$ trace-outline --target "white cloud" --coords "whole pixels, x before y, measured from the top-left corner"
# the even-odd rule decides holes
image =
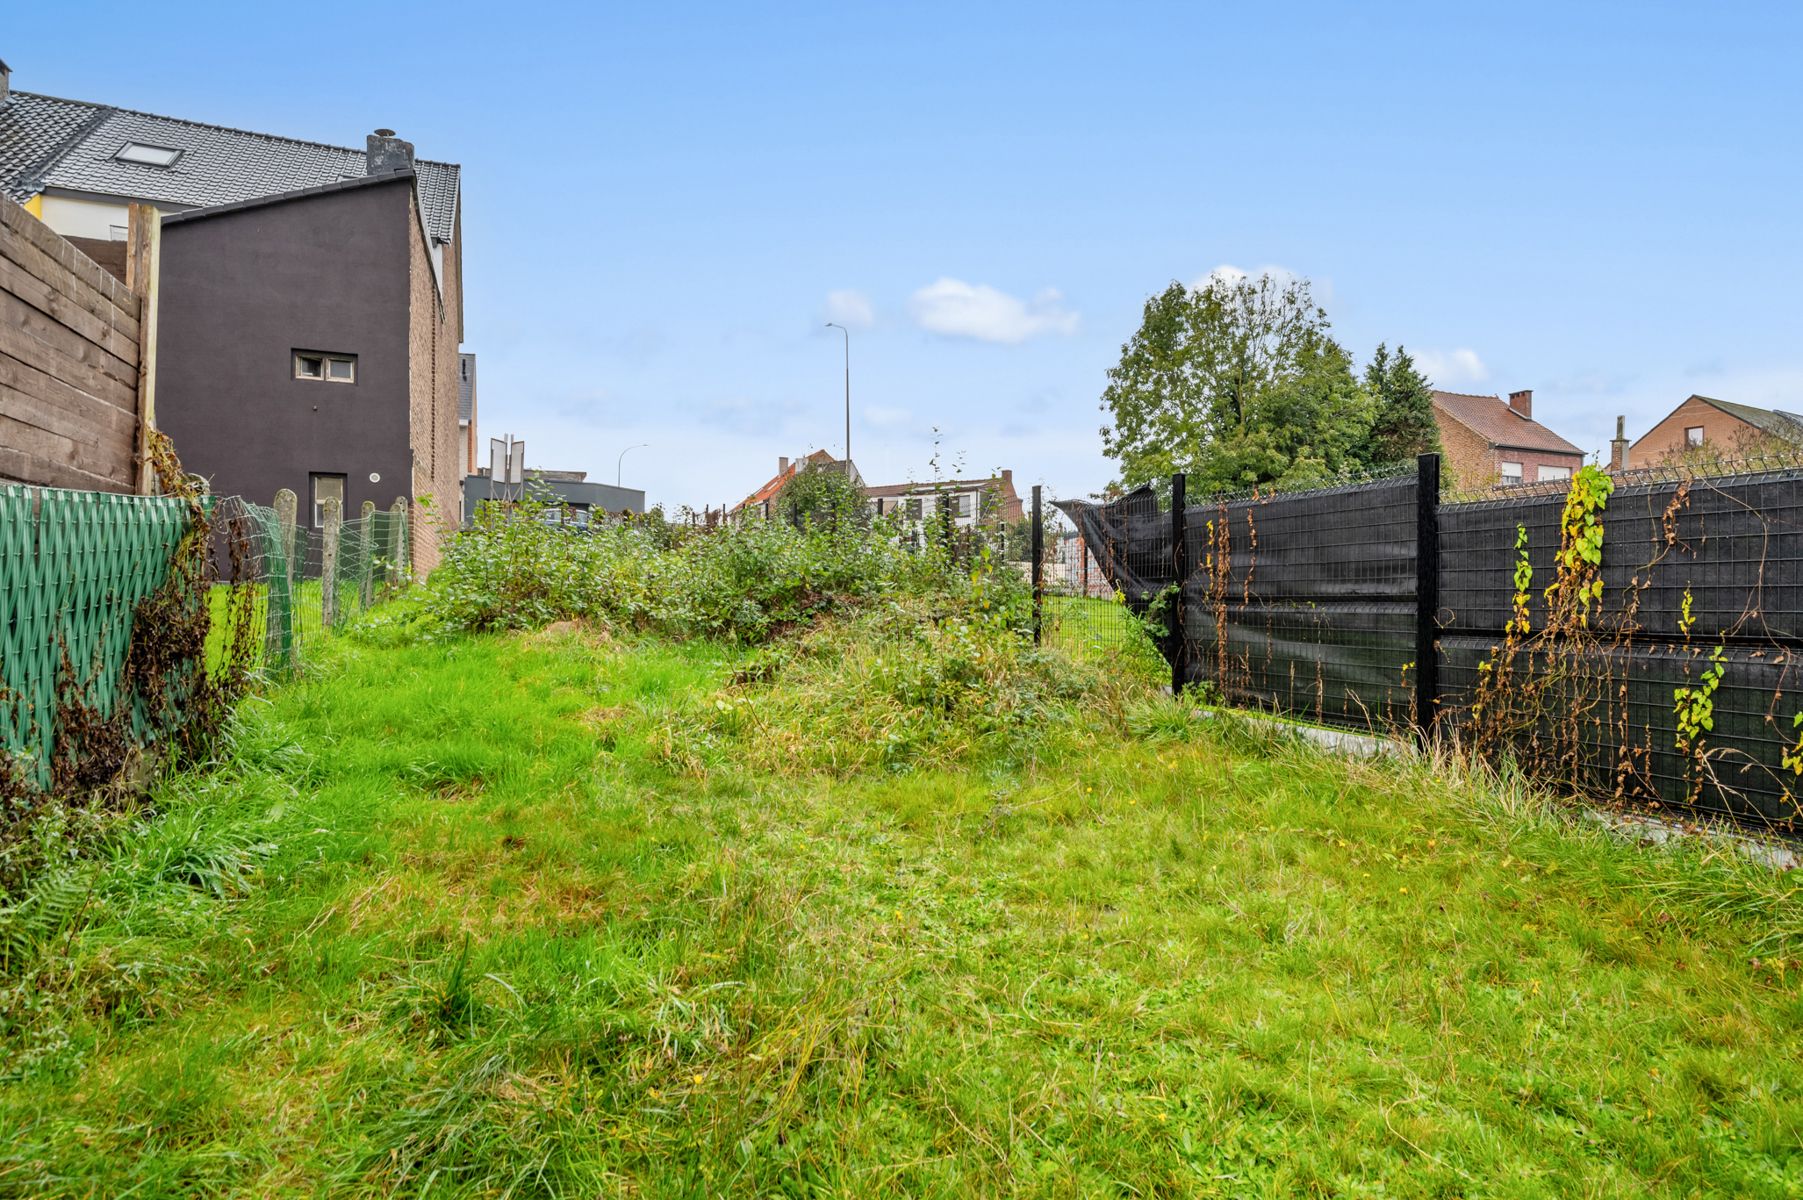
[[[1071,335],[1077,330],[1079,315],[1062,307],[1060,292],[1046,288],[1025,301],[987,285],[973,284],[944,276],[933,283],[915,291],[909,303],[915,321],[924,329],[938,334],[1014,345],[1045,334]]]
[[[871,300],[865,293],[851,289],[839,289],[828,292],[825,307],[826,319],[854,329],[868,328],[874,324],[875,315]]]
[[[1459,348],[1448,351],[1416,350],[1410,352],[1418,368],[1434,386],[1444,388],[1467,386],[1483,382],[1489,375],[1488,369],[1476,352],[1467,348]]]

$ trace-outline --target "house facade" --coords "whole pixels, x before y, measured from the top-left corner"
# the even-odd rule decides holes
[[[1432,404],[1445,453],[1445,461],[1457,485],[1468,489],[1566,479],[1584,465],[1585,452],[1533,418],[1532,391],[1512,392],[1506,402],[1496,395],[1474,395],[1435,391]]]
[[[437,561],[438,526],[457,524],[475,397],[466,433],[462,416],[461,178],[457,165],[415,158],[412,145],[384,128],[367,137],[360,151],[16,90],[0,68],[0,190],[104,265],[126,236],[128,204],[152,204],[163,216],[157,364],[158,425],[171,436],[186,468],[212,480],[215,490],[267,503],[278,488],[293,488],[305,513],[338,492],[353,514],[365,498],[385,507],[400,495],[413,502],[414,564],[425,571]]]
[[[610,514],[643,514],[647,511],[645,491],[588,481],[586,471],[539,469],[529,469],[524,472],[526,484],[511,487],[494,485],[488,469],[484,468],[466,478],[464,485],[466,501],[464,528],[471,526],[481,503],[490,500],[516,500],[524,493],[556,506],[555,517],[563,523],[585,526],[594,518]]]
[[[986,526],[1015,523],[1023,518],[1023,505],[1014,487],[1011,470],[1004,470],[994,477],[870,486],[864,490],[873,515],[902,514],[910,520],[920,520],[945,509],[956,526],[963,527]]]
[[[815,469],[829,469],[849,473],[853,482],[861,487],[863,480],[854,463],[836,459],[826,450],[816,450],[805,456],[793,459],[786,456],[778,458],[778,472],[728,512],[733,520],[745,517],[773,518],[776,514],[777,500],[784,487],[802,470]]]
[[[1803,414],[1761,408],[1693,394],[1629,447],[1625,469],[1647,467],[1679,459],[1701,456],[1731,458],[1753,454],[1770,448],[1803,446]]]

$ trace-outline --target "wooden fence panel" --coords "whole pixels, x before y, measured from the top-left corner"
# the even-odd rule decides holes
[[[138,463],[143,403],[140,363],[145,359],[145,299],[13,202],[0,197],[0,481],[129,493],[142,484]]]

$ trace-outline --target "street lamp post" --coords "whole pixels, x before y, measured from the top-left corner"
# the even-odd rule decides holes
[[[826,327],[840,328],[844,337],[845,355],[845,457],[848,480],[852,469],[850,451],[851,421],[849,359],[849,332],[846,327],[836,322],[827,322]]]
[[[649,443],[642,443],[629,446],[621,451],[617,461],[616,480],[616,487],[621,486],[622,473],[623,467],[623,460],[625,456],[631,449],[648,447]]]

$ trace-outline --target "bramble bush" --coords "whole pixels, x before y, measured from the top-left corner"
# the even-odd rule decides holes
[[[419,619],[447,633],[522,630],[571,619],[680,638],[705,637],[740,643],[760,643],[802,623],[888,596],[936,597],[953,608],[975,602],[965,550],[931,534],[916,539],[890,518],[865,522],[749,521],[708,529],[669,523],[656,514],[578,527],[547,522],[545,507],[530,500],[509,509],[485,505],[473,527],[452,538],[420,599]],[[1011,569],[987,585],[996,604],[1005,588],[1024,596],[1027,584]]]

